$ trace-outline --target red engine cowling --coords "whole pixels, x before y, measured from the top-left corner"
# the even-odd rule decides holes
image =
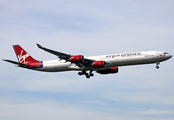
[[[105,61],[94,61],[92,64],[93,67],[98,68],[105,67]]]
[[[113,67],[111,68],[102,70],[98,70],[95,72],[102,74],[107,74],[118,73],[118,67]]]
[[[84,56],[80,55],[74,55],[76,56],[71,56],[70,61],[73,62],[83,62],[84,60]]]

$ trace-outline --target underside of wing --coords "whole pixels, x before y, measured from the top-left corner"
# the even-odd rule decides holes
[[[92,64],[95,60],[88,59],[84,58],[84,62],[83,60],[82,65],[87,66],[91,66]]]

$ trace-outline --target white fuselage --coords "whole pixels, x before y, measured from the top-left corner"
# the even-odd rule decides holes
[[[115,54],[105,55],[97,56],[85,57],[85,58],[93,60],[102,60],[106,62],[107,63],[105,67],[104,68],[100,68],[88,67],[84,69],[88,70],[96,70],[109,68],[117,66],[126,66],[131,65],[148,64],[155,63],[164,61],[172,57],[172,56],[167,53],[166,53],[162,51],[146,51],[144,52],[135,52],[125,53]],[[43,67],[39,68],[33,68],[36,70],[48,72],[54,72],[65,71],[76,70],[80,70],[82,69],[75,64],[70,62],[66,62],[65,60],[53,60],[49,61],[42,61]]]

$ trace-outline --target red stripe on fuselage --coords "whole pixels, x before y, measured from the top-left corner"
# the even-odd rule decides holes
[[[43,62],[42,61],[32,62],[29,61],[25,63],[28,64],[28,68],[39,68],[43,67]]]

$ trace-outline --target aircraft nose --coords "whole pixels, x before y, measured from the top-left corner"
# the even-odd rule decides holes
[[[173,55],[169,55],[169,60],[172,56]]]
[[[173,56],[169,54],[165,56],[167,57],[165,58],[169,59]]]

